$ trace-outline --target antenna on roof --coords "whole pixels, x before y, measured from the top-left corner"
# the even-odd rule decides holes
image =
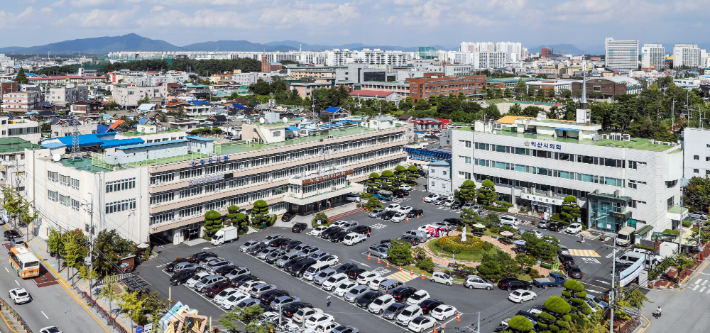
[[[582,87],[582,94],[580,102],[580,109],[586,110],[587,109],[586,88],[586,59],[584,55],[581,57],[583,58],[582,67],[583,78]]]
[[[79,152],[79,136],[78,123],[78,119],[72,119],[74,120],[73,125],[73,135],[72,139],[71,156],[71,160],[74,161],[80,159]]]

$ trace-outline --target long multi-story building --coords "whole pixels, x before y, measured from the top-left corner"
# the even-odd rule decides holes
[[[88,100],[88,87],[83,85],[68,84],[64,86],[50,87],[48,92],[46,98],[48,102],[63,102],[74,103],[80,101],[84,101]]]
[[[16,91],[8,93],[2,95],[2,112],[6,113],[10,112],[21,113],[25,113],[38,108],[43,99],[43,94],[38,91]]]
[[[270,213],[279,214],[289,211],[304,215],[344,203],[345,194],[363,189],[358,183],[366,180],[370,173],[392,168],[407,161],[402,147],[407,143],[407,127],[392,126],[376,130],[355,126],[326,130],[319,129],[309,122],[290,124],[245,125],[242,131],[248,142],[215,143],[210,139],[186,136],[165,141],[138,144],[123,140],[102,140],[104,133],[80,140],[81,151],[94,151],[90,156],[75,161],[68,157],[72,141],[47,143],[42,150],[26,151],[28,200],[35,202],[41,213],[35,234],[47,238],[49,227],[84,230],[92,224],[96,230],[115,229],[124,237],[136,242],[145,242],[153,237],[176,244],[200,236],[205,213],[213,209],[225,215],[230,204],[249,209],[256,200],[266,200]]]
[[[638,66],[638,56],[639,40],[615,40],[612,38],[605,38],[605,57],[606,67],[612,69],[628,69],[635,70]]]
[[[644,44],[641,50],[642,58],[642,68],[652,68],[658,71],[663,71],[665,68],[665,47],[661,44]]]
[[[676,44],[673,50],[673,66],[677,68],[685,66],[685,67],[696,68],[701,66],[702,62],[701,49],[698,48],[698,45],[684,44]]]
[[[457,95],[461,92],[467,95],[482,92],[486,87],[486,76],[464,76],[452,77],[438,76],[437,73],[426,73],[424,78],[409,78],[405,80],[411,84],[409,85],[410,91],[409,95],[412,99],[412,102],[416,102],[421,98],[427,99],[432,96],[438,96],[442,94],[448,95],[452,93]]]
[[[474,69],[490,69],[504,67],[507,60],[507,52],[491,52],[485,51],[487,52],[477,52],[473,53],[472,64]]]
[[[591,229],[614,232],[628,225],[638,229],[641,237],[650,237],[650,232],[675,228],[681,222],[680,197],[680,180],[682,176],[682,148],[673,143],[634,138],[620,134],[600,134],[601,125],[590,124],[591,114],[586,110],[578,110],[576,122],[546,119],[543,113],[537,118],[506,116],[495,122],[476,122],[473,126],[453,129],[452,139],[452,188],[457,188],[467,179],[473,180],[479,188],[486,178],[494,182],[498,198],[535,212],[552,214],[561,212],[564,197],[575,195],[582,210],[581,221]]]

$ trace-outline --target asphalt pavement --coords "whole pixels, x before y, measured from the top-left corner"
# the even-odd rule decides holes
[[[510,292],[496,289],[490,291],[465,289],[462,285],[445,286],[398,272],[398,267],[387,267],[384,261],[378,264],[376,258],[368,260],[366,253],[369,246],[382,240],[400,237],[405,231],[450,217],[459,217],[460,213],[447,208],[423,203],[422,198],[427,195],[418,185],[408,198],[394,200],[398,203],[424,209],[424,215],[420,218],[398,223],[371,218],[363,211],[343,218],[348,221],[357,221],[372,228],[371,237],[365,242],[352,246],[332,243],[323,239],[306,235],[306,232],[298,234],[291,233],[290,228],[270,228],[261,232],[242,236],[239,241],[218,247],[205,243],[190,247],[184,244],[175,246],[169,245],[155,250],[160,252],[158,258],[145,263],[138,269],[141,275],[152,284],[154,288],[167,297],[169,275],[163,271],[164,265],[178,257],[185,257],[202,250],[209,250],[241,266],[246,266],[259,278],[291,293],[333,315],[338,323],[357,327],[362,332],[405,332],[405,328],[362,310],[338,297],[331,296],[332,306],[326,309],[326,299],[330,294],[302,280],[290,276],[279,269],[249,255],[239,252],[238,247],[250,239],[262,239],[267,235],[278,234],[314,245],[339,257],[341,263],[351,262],[369,270],[374,270],[385,276],[390,275],[399,280],[406,280],[406,285],[426,290],[434,297],[456,307],[462,314],[460,322],[453,319],[445,325],[449,328],[474,325],[480,310],[482,332],[491,332],[503,319],[514,316],[519,310],[528,310],[534,305],[542,304],[547,297],[560,295],[561,288],[533,289],[538,295],[537,299],[521,305],[506,300]],[[588,240],[582,245],[578,236],[542,230],[544,234],[553,234],[576,255],[575,259],[584,273],[582,281],[590,293],[600,294],[611,287],[611,249],[604,243],[597,240]],[[199,294],[184,286],[171,287],[171,297],[199,310],[201,314],[213,317],[213,323],[225,312]],[[533,226],[521,226],[524,231]]]

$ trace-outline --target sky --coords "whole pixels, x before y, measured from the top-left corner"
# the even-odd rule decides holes
[[[567,43],[580,47],[603,46],[605,36],[620,39],[639,39],[641,43],[703,43],[707,41],[703,32],[710,16],[707,10],[710,0],[576,0],[564,1],[542,0],[367,0],[350,1],[318,0],[287,1],[283,0],[3,0],[0,9],[0,46],[31,46],[81,38],[124,35],[132,32],[151,39],[161,39],[178,46],[213,40],[246,40],[258,43],[287,40],[295,40],[310,44],[336,45],[350,43],[409,46],[432,45],[456,46],[463,41],[520,41],[526,47]]]

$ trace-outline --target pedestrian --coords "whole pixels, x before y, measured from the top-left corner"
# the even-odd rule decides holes
[[[657,318],[660,318],[662,313],[662,310],[660,306],[658,306],[657,311]]]
[[[327,299],[327,307],[330,307],[331,301],[330,296],[328,296]]]

